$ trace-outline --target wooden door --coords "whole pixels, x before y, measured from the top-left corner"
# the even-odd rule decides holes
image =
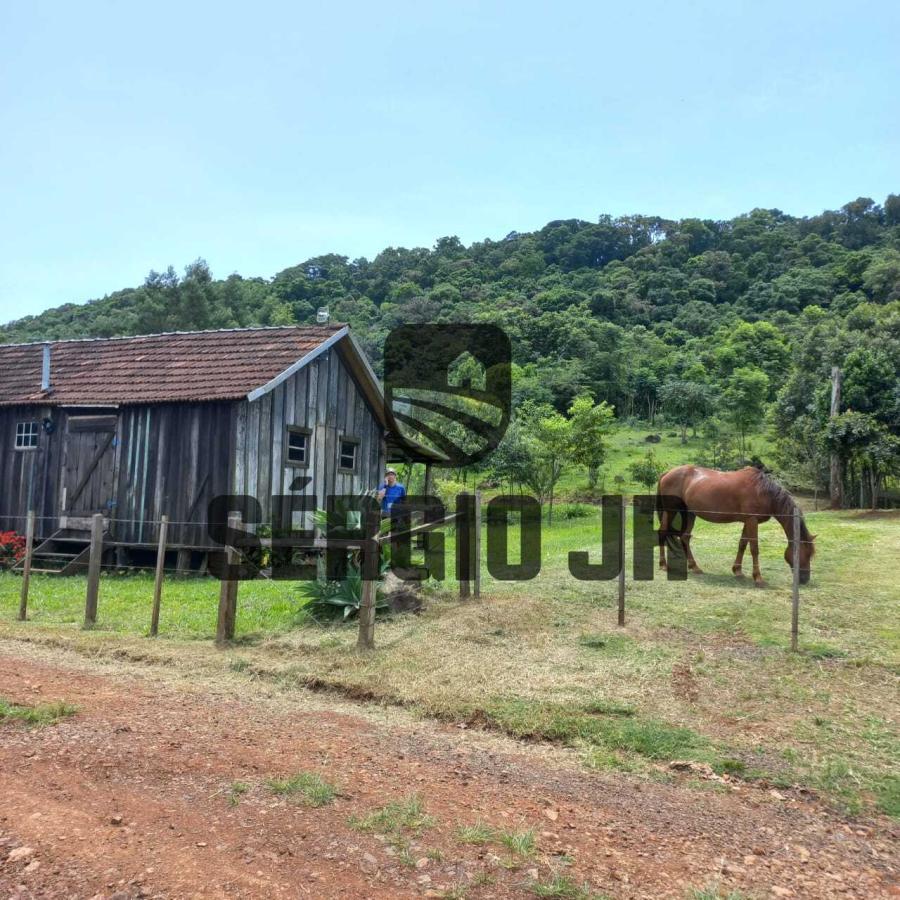
[[[87,415],[83,416],[68,416],[64,445],[61,509],[66,518],[88,518],[97,512],[109,516],[114,505],[115,497],[116,429],[118,418],[114,415]]]

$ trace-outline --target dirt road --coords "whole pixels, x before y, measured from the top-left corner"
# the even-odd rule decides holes
[[[887,819],[848,822],[807,796],[743,785],[692,786],[586,773],[554,753],[508,740],[302,693],[266,698],[249,679],[191,684],[134,666],[92,663],[61,651],[38,650],[5,642],[0,649],[0,696],[26,705],[61,700],[77,705],[77,714],[45,728],[0,723],[0,897],[191,897],[264,898],[491,897],[534,896],[534,881],[567,897],[576,885],[610,897],[689,897],[691,890],[716,885],[724,897],[733,889],[748,897],[897,897],[898,829]],[[350,819],[419,793],[435,824],[399,838],[355,828]],[[265,779],[302,772],[317,772],[340,789],[334,802],[315,809],[272,794]],[[480,820],[506,832],[535,828],[536,848],[517,853],[498,842],[478,844],[462,842],[457,828]],[[234,782],[246,784],[246,793],[233,793]]]

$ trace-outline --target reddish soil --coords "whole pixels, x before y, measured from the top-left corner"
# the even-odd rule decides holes
[[[185,897],[262,898],[494,897],[533,896],[528,883],[560,871],[573,882],[612,897],[687,897],[691,889],[717,884],[723,897],[732,889],[748,897],[898,897],[898,829],[888,820],[846,821],[810,797],[746,786],[719,791],[586,773],[537,748],[409,719],[395,722],[337,701],[329,711],[327,698],[278,702],[254,696],[255,685],[247,680],[241,697],[220,687],[183,686],[131,670],[79,664],[61,654],[59,663],[6,649],[0,657],[0,696],[28,705],[62,699],[79,707],[76,715],[44,729],[0,723],[0,897],[80,898]],[[436,824],[413,837],[408,857],[379,836],[355,830],[348,820],[415,792],[421,795]],[[536,827],[537,849],[532,858],[512,860],[502,846],[461,844],[455,829],[480,819],[498,827]],[[315,809],[273,796],[263,781],[301,771],[318,772],[341,788],[334,803]],[[230,785],[239,779],[251,787],[234,805],[229,799]]]

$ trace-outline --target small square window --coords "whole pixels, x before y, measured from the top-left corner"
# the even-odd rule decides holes
[[[310,434],[308,430],[289,426],[287,432],[287,436],[285,456],[285,464],[300,467],[306,467],[309,463],[309,448]]]
[[[356,469],[358,442],[352,439],[342,439],[340,443],[339,470],[347,472],[354,472]]]
[[[34,449],[38,447],[39,429],[39,423],[35,421],[17,423],[16,428],[15,449],[19,450]]]

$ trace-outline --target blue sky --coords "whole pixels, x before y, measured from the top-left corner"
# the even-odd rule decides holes
[[[465,242],[538,228],[550,219],[633,213],[726,218],[761,205],[809,215],[865,194],[878,200],[900,190],[899,7],[889,3],[792,2],[714,3],[483,2],[306,4],[293,2],[2,3],[0,14],[0,322],[140,283],[148,271],[205,257],[216,275],[268,275],[320,252],[373,256],[387,245],[429,246],[441,235],[456,234]]]

